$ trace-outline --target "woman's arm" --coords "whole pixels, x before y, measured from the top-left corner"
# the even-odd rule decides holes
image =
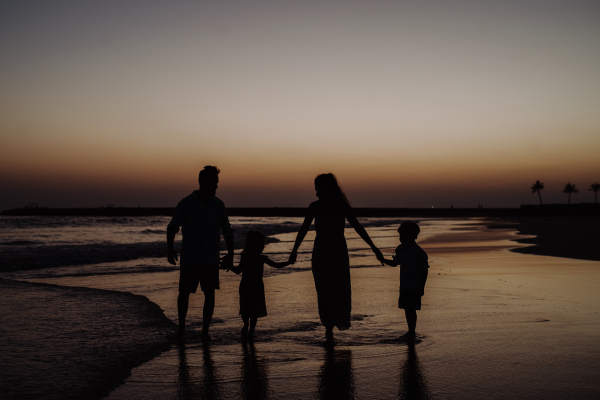
[[[297,235],[295,243],[292,251],[289,258],[289,263],[296,263],[297,251],[306,235],[315,216],[314,203],[311,203],[308,208],[306,217]]]
[[[368,234],[364,228],[357,219],[350,205],[348,205],[345,211],[347,220],[359,235],[370,247],[375,254],[378,260],[383,264],[383,256],[381,252],[374,244]]]
[[[268,265],[275,268],[282,268],[287,266],[291,264],[289,261],[283,262],[276,262],[272,260],[270,260],[267,256],[263,256],[264,258],[264,262]]]

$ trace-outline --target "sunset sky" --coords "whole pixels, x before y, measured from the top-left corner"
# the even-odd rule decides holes
[[[197,187],[197,174],[204,165],[215,164],[222,170],[218,195],[229,206],[305,206],[314,199],[313,178],[320,172],[335,172],[355,207],[372,207],[511,207],[539,201],[528,189],[536,179],[545,182],[544,202],[566,202],[563,186],[570,181],[580,189],[571,202],[593,202],[593,193],[585,190],[600,179],[600,1],[449,1],[183,1],[121,0],[85,1],[0,1],[0,211],[33,203],[48,207],[143,206],[172,206]]]

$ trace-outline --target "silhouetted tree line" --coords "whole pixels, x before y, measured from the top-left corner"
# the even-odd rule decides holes
[[[545,188],[544,183],[538,180],[531,186],[531,194],[537,193],[539,197],[540,205],[543,205],[541,194],[541,191]],[[580,192],[579,191],[574,183],[568,182],[564,187],[562,193],[568,194],[568,204],[570,206],[571,194]],[[587,190],[590,191],[594,191],[595,199],[594,203],[597,204],[597,195],[600,188],[600,183],[596,182],[591,184]]]

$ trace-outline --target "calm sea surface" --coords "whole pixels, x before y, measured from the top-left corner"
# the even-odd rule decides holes
[[[209,346],[200,342],[203,294],[191,295],[186,347],[175,346],[179,268],[166,263],[165,231],[169,218],[0,217],[0,399],[108,399],[285,398],[427,399],[432,397],[469,399],[496,398],[598,398],[600,359],[599,262],[514,253],[516,231],[488,229],[483,221],[464,219],[420,219],[419,243],[428,252],[431,268],[417,328],[419,343],[411,347],[397,338],[407,328],[402,311],[397,308],[399,269],[379,266],[372,252],[349,225],[345,228],[352,271],[352,329],[336,333],[336,347],[323,346],[324,329],[320,324],[310,262],[314,230],[308,233],[294,265],[280,269],[265,267],[265,292],[268,316],[259,320],[255,344],[246,346],[240,342],[241,321],[238,314],[239,276],[222,270]],[[259,229],[269,236],[265,254],[275,261],[286,260],[303,218],[237,218],[231,218],[238,255],[248,229]],[[398,219],[360,219],[375,243],[390,257],[398,243]]]
[[[4,398],[103,398],[127,376],[130,369],[150,359],[171,346],[176,318],[173,297],[177,294],[176,283],[178,270],[166,262],[165,230],[170,217],[0,217],[0,267],[1,305],[0,391]],[[286,218],[232,217],[231,222],[235,230],[235,246],[241,249],[247,229],[257,229],[268,235],[268,246],[264,253],[276,261],[286,260],[293,243],[293,236],[281,234],[297,232],[303,218]],[[309,270],[313,233],[309,233],[296,265],[280,270],[266,267],[265,276]],[[361,220],[373,236],[394,236],[398,221],[372,218]],[[373,263],[372,254],[363,252],[367,247],[353,232],[348,237],[349,250],[354,253],[353,266]],[[294,325],[294,329],[313,331],[318,324],[318,318],[304,326]],[[240,279],[235,275],[222,273],[222,281]],[[228,325],[216,312],[214,323]]]

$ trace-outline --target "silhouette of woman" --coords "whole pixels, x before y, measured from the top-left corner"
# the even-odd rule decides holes
[[[319,199],[309,205],[306,217],[298,233],[289,261],[296,262],[297,252],[314,218],[315,222],[316,235],[312,256],[312,270],[318,298],[318,308],[321,321],[326,329],[326,341],[333,342],[333,327],[337,326],[340,331],[350,328],[351,298],[351,287],[348,250],[344,234],[345,223],[346,219],[359,235],[371,248],[378,258],[382,257],[381,253],[373,243],[365,230],[356,218],[352,209],[334,174],[329,173],[320,175],[315,178],[316,195]]]

